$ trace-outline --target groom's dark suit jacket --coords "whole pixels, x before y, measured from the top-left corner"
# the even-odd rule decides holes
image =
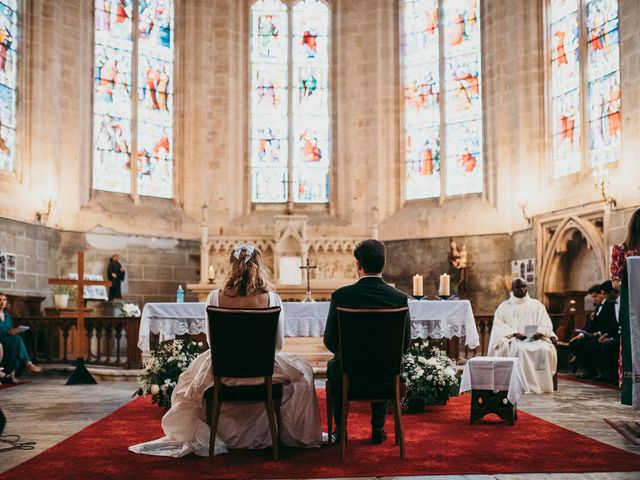
[[[334,357],[328,362],[327,377],[330,381],[335,382],[341,381],[341,354],[340,350],[337,307],[362,308],[384,308],[403,307],[408,305],[408,298],[406,294],[389,285],[380,277],[362,277],[354,284],[340,288],[332,293],[331,302],[324,334],[324,344],[330,351],[334,353]],[[411,333],[409,312],[407,312],[405,323],[404,346],[405,351],[409,346]]]

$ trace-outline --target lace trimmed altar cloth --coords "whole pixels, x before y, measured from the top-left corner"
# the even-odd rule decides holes
[[[409,305],[411,320],[411,330],[412,338],[439,338],[466,337],[465,343],[470,350],[479,346],[479,338],[470,302],[466,300],[450,300],[442,301],[418,300],[409,299]],[[139,333],[138,346],[144,353],[148,353],[150,348],[150,334],[160,334],[164,340],[171,339],[177,335],[206,333],[206,303],[191,302],[189,303],[147,303],[143,309]],[[294,337],[323,336],[330,302],[283,302],[285,317],[285,336]]]

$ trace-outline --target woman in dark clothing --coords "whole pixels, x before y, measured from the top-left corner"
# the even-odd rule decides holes
[[[12,317],[6,309],[8,301],[6,295],[0,292],[0,341],[3,351],[2,365],[4,369],[5,376],[2,383],[17,382],[16,377],[25,369],[33,374],[42,370],[32,363],[26,349],[23,339],[17,334],[17,330],[13,325]]]
[[[121,291],[121,283],[125,277],[125,271],[119,261],[119,255],[115,254],[109,259],[108,270],[108,278],[112,283],[112,284],[109,290],[109,300],[112,300],[116,298],[122,298]]]

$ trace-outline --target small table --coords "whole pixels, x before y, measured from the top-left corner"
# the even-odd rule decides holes
[[[528,385],[517,358],[513,357],[474,357],[468,361],[464,368],[459,392],[472,391],[470,419],[470,424],[490,413],[494,413],[512,425],[517,418],[517,402],[522,394],[528,392]]]

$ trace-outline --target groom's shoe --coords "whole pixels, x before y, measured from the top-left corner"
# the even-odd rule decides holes
[[[387,440],[387,434],[383,427],[381,428],[372,428],[371,439],[371,443],[374,444],[380,444]]]

